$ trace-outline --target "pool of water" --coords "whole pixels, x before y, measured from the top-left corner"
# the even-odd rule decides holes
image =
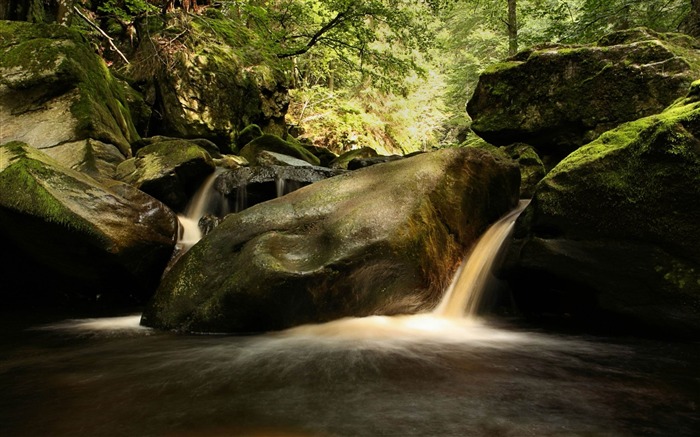
[[[432,316],[351,319],[257,336],[197,336],[158,332],[138,326],[138,315],[105,319],[29,320],[17,316],[3,319],[0,343],[0,436],[366,436],[651,436],[696,437],[700,428],[700,353],[697,342],[576,335],[538,331],[512,323],[437,318]]]

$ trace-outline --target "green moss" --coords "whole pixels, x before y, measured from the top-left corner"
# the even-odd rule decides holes
[[[80,184],[80,181],[71,181],[60,172],[55,170],[53,166],[58,165],[45,155],[24,143],[12,142],[0,146],[0,204],[5,208],[24,214],[41,218],[48,222],[87,232],[91,229],[86,222],[57,199],[56,194],[50,186],[61,183],[57,181],[64,180],[66,184]],[[46,180],[52,180],[51,185],[45,184]]]
[[[254,163],[259,152],[264,150],[287,155],[300,159],[315,165],[320,165],[319,159],[301,145],[288,142],[275,135],[266,134],[257,138],[250,142],[241,150],[240,155],[247,159],[250,163]]]
[[[0,22],[0,49],[4,55],[0,57],[0,82],[12,89],[21,90],[38,87],[50,96],[75,88],[79,93],[79,99],[71,106],[71,111],[78,122],[77,131],[78,138],[92,138],[116,145],[127,157],[131,154],[129,143],[139,138],[131,119],[124,90],[109,72],[103,61],[93,53],[88,44],[79,33],[58,25],[51,25],[9,22]]]
[[[255,139],[263,136],[263,132],[259,126],[255,124],[251,124],[246,127],[241,131],[240,131],[236,137],[235,143],[238,148],[242,148],[249,143]]]

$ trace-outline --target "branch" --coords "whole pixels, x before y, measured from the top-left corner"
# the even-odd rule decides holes
[[[112,38],[80,11],[77,6],[73,6],[74,11],[92,27],[97,30],[100,34],[106,38],[111,48],[117,52],[125,62],[127,64],[131,64],[125,56],[115,45]]]
[[[310,39],[305,46],[295,51],[287,53],[278,54],[277,57],[281,59],[292,57],[304,54],[310,50],[319,40],[323,35],[344,22],[348,18],[347,11],[340,12],[331,20],[316,32]]]

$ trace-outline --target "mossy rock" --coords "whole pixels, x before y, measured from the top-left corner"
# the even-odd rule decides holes
[[[573,153],[552,170],[537,187],[532,203],[517,223],[518,240],[509,256],[516,295],[523,306],[535,313],[583,314],[593,319],[603,312],[610,312],[621,318],[673,333],[700,336],[700,202],[700,105],[699,101],[673,106],[662,113],[622,125]]]
[[[258,138],[263,136],[263,133],[259,126],[255,124],[251,124],[238,133],[235,142],[236,146],[239,150],[252,141]]]
[[[182,257],[165,276],[154,299],[143,314],[142,323],[156,328],[203,332],[253,332],[280,329],[304,323],[322,322],[342,317],[408,313],[428,310],[436,305],[468,248],[488,225],[514,206],[518,198],[519,171],[513,162],[476,149],[445,149],[332,177],[229,216]]]
[[[370,158],[379,156],[377,152],[373,149],[369,147],[362,147],[362,148],[351,150],[340,155],[330,162],[329,165],[330,168],[344,169],[348,169],[348,165],[353,159],[357,159]]]
[[[255,41],[259,36],[236,20],[231,20],[215,14],[200,14],[183,23],[175,14],[163,28],[152,33],[153,43],[141,43],[131,67],[131,75],[141,81],[153,83],[153,95],[160,96],[154,105],[162,119],[158,120],[158,134],[183,138],[205,138],[217,144],[223,153],[232,153],[235,139],[246,126],[254,123],[267,133],[285,133],[284,119],[289,102],[286,77],[283,66],[273,53],[251,47],[267,47],[262,41]],[[158,52],[160,38],[171,39],[174,26],[178,28],[180,49],[175,54],[165,47]],[[166,62],[153,62],[161,58]]]
[[[116,170],[118,165],[125,161],[125,158],[116,146],[91,139],[74,142],[65,143],[49,148],[42,149],[42,151],[64,166],[87,174],[97,179],[114,179],[116,176]]]
[[[543,159],[556,163],[577,148],[620,124],[660,112],[677,99],[685,95],[689,86],[700,74],[700,53],[688,47],[686,39],[674,34],[660,34],[642,29],[607,36],[599,45],[575,46],[560,46],[529,50],[507,62],[490,66],[481,76],[467,109],[473,120],[472,129],[487,141],[498,146],[519,142],[531,144]]]
[[[254,166],[257,162],[258,154],[264,151],[274,152],[300,159],[314,165],[319,165],[320,161],[317,157],[300,145],[290,141],[286,141],[275,135],[266,134],[253,140],[240,150],[239,155],[247,159]]]
[[[128,185],[114,181],[99,182],[84,174],[64,167],[40,151],[23,143],[11,142],[0,146],[0,230],[4,243],[0,250],[1,268],[4,283],[1,292],[4,303],[20,303],[40,306],[58,302],[94,301],[98,299],[132,304],[141,301],[152,293],[173,250],[177,225],[175,215],[161,203]]]
[[[532,198],[536,186],[545,176],[547,172],[545,165],[540,158],[536,151],[532,146],[522,143],[517,143],[501,148],[507,155],[518,163],[521,173],[521,181],[520,192],[521,198],[526,199]]]
[[[77,32],[63,26],[22,22],[0,21],[0,126],[0,143],[15,140],[24,141],[38,148],[50,147],[57,144],[91,138],[117,146],[125,156],[131,156],[130,143],[139,137],[131,118],[125,85],[113,77],[102,60],[95,54],[87,41]]]
[[[215,164],[208,152],[196,144],[186,140],[167,140],[153,143],[138,150],[135,157],[120,164],[117,168],[116,178],[134,186],[158,199],[175,210],[183,210],[191,196],[196,190],[205,177],[215,170]]]

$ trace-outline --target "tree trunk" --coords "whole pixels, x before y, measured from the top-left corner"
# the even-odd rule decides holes
[[[509,56],[512,56],[516,54],[518,50],[518,37],[517,18],[517,14],[516,10],[517,4],[516,0],[508,0],[508,20],[507,24],[508,28],[508,43],[509,41],[508,52]]]
[[[688,14],[680,25],[679,30],[689,35],[697,38],[700,37],[700,0],[690,0],[691,4],[691,8]]]

